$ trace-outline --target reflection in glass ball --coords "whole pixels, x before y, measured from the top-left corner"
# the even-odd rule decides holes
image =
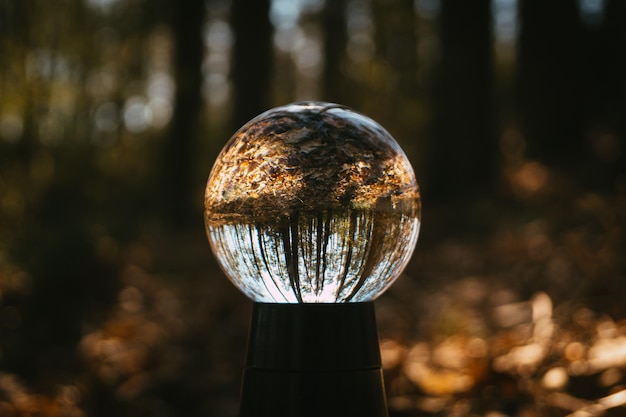
[[[421,203],[418,186],[410,163],[396,141],[376,122],[345,107],[330,103],[302,102],[272,109],[251,120],[230,139],[218,157],[209,177],[205,194],[205,224],[209,241],[219,263],[230,280],[249,297],[258,302],[289,303],[326,303],[371,301],[382,293],[401,273],[413,252],[419,232]]]

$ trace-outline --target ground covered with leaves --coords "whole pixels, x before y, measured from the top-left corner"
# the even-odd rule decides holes
[[[392,288],[375,302],[390,416],[524,416],[626,416],[626,238],[626,195],[609,195],[563,187],[555,177],[545,178],[538,188],[535,170],[525,174],[521,171],[511,177],[518,194],[502,201],[476,200],[463,205],[425,206],[422,236],[410,265]],[[32,338],[45,312],[38,310],[35,318],[27,312],[36,281],[7,257],[0,259],[2,300],[0,312],[4,366],[0,371],[0,416],[236,416],[251,303],[230,284],[213,261],[199,215],[198,229],[176,235],[149,228],[124,244],[104,235],[93,242],[94,253],[112,281],[110,302],[97,309],[98,314],[63,316],[79,324],[65,338]],[[59,309],[77,295],[50,293]]]

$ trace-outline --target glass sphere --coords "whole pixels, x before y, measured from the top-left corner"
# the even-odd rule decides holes
[[[302,102],[274,108],[254,118],[233,135],[220,153],[210,174],[205,193],[205,226],[212,250],[224,272],[235,285],[254,301],[274,303],[326,303],[371,301],[383,292],[401,273],[413,252],[419,232],[421,204],[419,190],[412,167],[405,154],[389,133],[376,122],[343,106],[318,102]]]

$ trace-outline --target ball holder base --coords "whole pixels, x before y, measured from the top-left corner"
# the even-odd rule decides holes
[[[243,378],[240,409],[240,417],[387,417],[387,411],[373,302],[358,303],[324,304],[276,304],[254,303],[248,345],[247,360]]]

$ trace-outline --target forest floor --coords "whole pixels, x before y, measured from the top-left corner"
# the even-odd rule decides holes
[[[489,416],[626,416],[626,197],[587,192],[534,197],[519,205],[473,202],[467,206],[426,209],[422,234],[412,261],[397,282],[375,302],[390,416]],[[229,416],[236,416],[251,303],[227,281],[212,258],[202,227],[187,234],[167,237],[162,232],[146,233],[124,247],[105,241],[99,245],[100,256],[115,266],[119,285],[115,301],[101,317],[82,323],[81,336],[71,354],[78,365],[73,371],[34,380],[0,370],[0,416]],[[2,319],[6,328],[12,321],[6,309]],[[455,216],[453,209],[466,211],[464,216]]]

